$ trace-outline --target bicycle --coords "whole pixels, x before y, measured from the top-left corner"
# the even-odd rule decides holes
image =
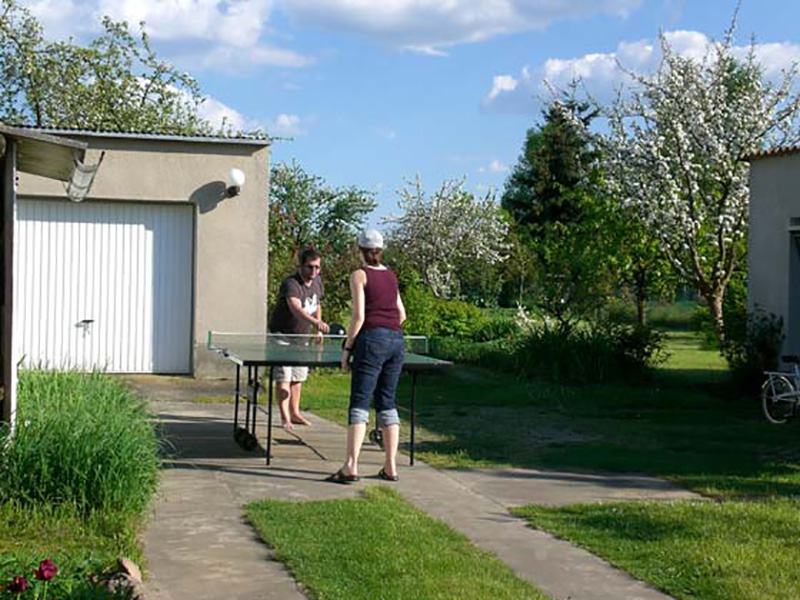
[[[767,379],[762,386],[761,394],[763,411],[768,421],[774,424],[784,424],[795,417],[800,403],[800,358],[796,355],[781,356],[783,361],[792,364],[792,372],[763,372]]]

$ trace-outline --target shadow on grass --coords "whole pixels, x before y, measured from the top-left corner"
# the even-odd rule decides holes
[[[428,380],[419,388],[417,453],[422,460],[439,467],[465,468],[498,466],[636,473],[669,478],[706,494],[730,497],[786,496],[800,495],[800,455],[797,428],[771,426],[763,420],[758,403],[732,400],[726,372],[712,369],[666,369],[649,383],[571,386],[498,377],[496,373],[469,366],[455,366],[446,376]],[[401,404],[408,394],[400,393]]]

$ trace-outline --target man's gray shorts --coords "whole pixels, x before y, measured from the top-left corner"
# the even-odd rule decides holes
[[[277,383],[294,383],[306,381],[308,376],[308,367],[292,366],[275,366],[273,374],[273,380]]]

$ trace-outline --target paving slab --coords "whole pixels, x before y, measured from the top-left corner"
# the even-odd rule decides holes
[[[447,474],[478,494],[495,500],[506,506],[516,506],[528,504],[538,504],[558,506],[579,503],[612,502],[639,500],[676,500],[699,499],[698,495],[674,483],[657,478],[639,475],[601,474],[514,468],[510,469],[486,469],[448,470]]]
[[[149,398],[173,455],[165,461],[160,488],[144,538],[149,577],[146,587],[148,597],[156,600],[220,598],[280,598],[289,600],[305,597],[301,589],[243,519],[242,505],[263,498],[301,501],[360,497],[367,485],[386,484],[374,477],[382,463],[382,452],[375,445],[365,445],[361,463],[362,482],[344,487],[323,480],[340,466],[344,456],[345,429],[311,414],[312,427],[297,427],[294,435],[275,426],[272,466],[266,466],[263,447],[248,453],[238,447],[232,440],[232,405],[189,402],[194,397],[224,390],[231,383],[214,383],[218,388],[190,387],[162,395],[164,381],[150,388],[145,377],[137,381],[137,392]],[[414,467],[407,467],[407,457],[402,457],[397,491],[416,506],[460,531],[477,545],[495,555],[549,596],[562,600],[666,600],[670,597],[618,570],[593,555],[541,531],[529,528],[523,520],[508,515],[507,506],[537,502],[552,504],[644,498],[669,500],[690,497],[684,490],[652,478],[609,476],[517,469],[507,470],[441,471],[418,462]],[[262,422],[259,435],[266,433]]]

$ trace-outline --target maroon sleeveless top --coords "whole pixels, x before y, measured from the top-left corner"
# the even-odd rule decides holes
[[[399,292],[397,278],[394,272],[389,269],[376,269],[368,267],[363,267],[366,274],[365,297],[365,318],[362,329],[367,330],[382,327],[402,332],[399,310],[397,305]]]

